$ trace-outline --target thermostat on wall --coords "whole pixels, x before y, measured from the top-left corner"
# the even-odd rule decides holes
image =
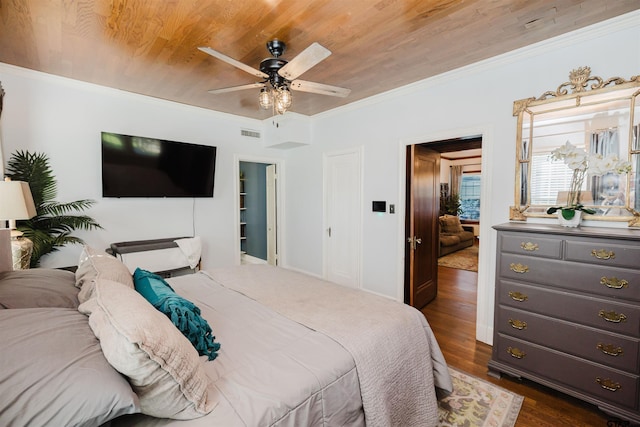
[[[386,201],[373,201],[372,204],[372,211],[375,212],[386,212]]]

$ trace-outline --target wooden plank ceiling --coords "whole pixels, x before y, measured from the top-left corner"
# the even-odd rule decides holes
[[[276,38],[288,44],[283,57],[289,61],[314,41],[332,50],[332,55],[305,73],[302,79],[351,89],[351,94],[345,98],[293,91],[293,112],[312,115],[374,95],[638,9],[640,1],[634,0],[347,0],[1,0],[0,5],[0,62],[199,107],[260,119],[270,116],[271,112],[258,109],[258,89],[212,95],[207,90],[257,82],[257,78],[198,50],[197,46],[208,46],[255,68],[267,57],[266,42]],[[4,101],[9,104],[11,95],[9,90]]]

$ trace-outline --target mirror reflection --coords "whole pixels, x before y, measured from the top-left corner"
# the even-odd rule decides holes
[[[587,219],[610,221],[628,221],[630,225],[639,225],[640,195],[635,190],[639,185],[640,151],[640,110],[639,106],[640,80],[637,76],[627,80],[616,78],[605,80],[590,76],[590,68],[584,67],[570,73],[571,81],[563,84],[554,92],[547,92],[540,97],[521,100],[514,102],[514,115],[518,116],[516,179],[516,206],[511,209],[511,219],[524,220],[531,216],[545,217],[549,207],[584,205],[591,214]]]

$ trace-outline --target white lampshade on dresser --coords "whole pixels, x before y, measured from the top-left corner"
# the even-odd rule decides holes
[[[11,181],[8,177],[5,180],[0,182],[0,219],[9,221],[9,228],[11,231],[11,245],[13,268],[15,270],[25,269],[29,268],[33,245],[32,241],[22,235],[22,232],[16,230],[16,220],[21,220],[33,218],[37,213],[28,182],[18,181]]]

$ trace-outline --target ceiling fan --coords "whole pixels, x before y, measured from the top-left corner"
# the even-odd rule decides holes
[[[256,77],[263,79],[264,81],[243,85],[210,90],[210,94],[218,94],[241,90],[256,88],[262,88],[259,97],[260,106],[265,109],[272,108],[279,114],[283,114],[291,105],[291,96],[290,89],[300,91],[332,96],[345,97],[349,95],[349,89],[297,79],[299,76],[329,56],[331,52],[316,42],[312,44],[290,61],[280,58],[286,48],[286,44],[278,39],[274,39],[265,44],[272,56],[263,60],[260,64],[259,69],[254,68],[208,47],[199,47],[198,49],[212,56],[238,68]]]

